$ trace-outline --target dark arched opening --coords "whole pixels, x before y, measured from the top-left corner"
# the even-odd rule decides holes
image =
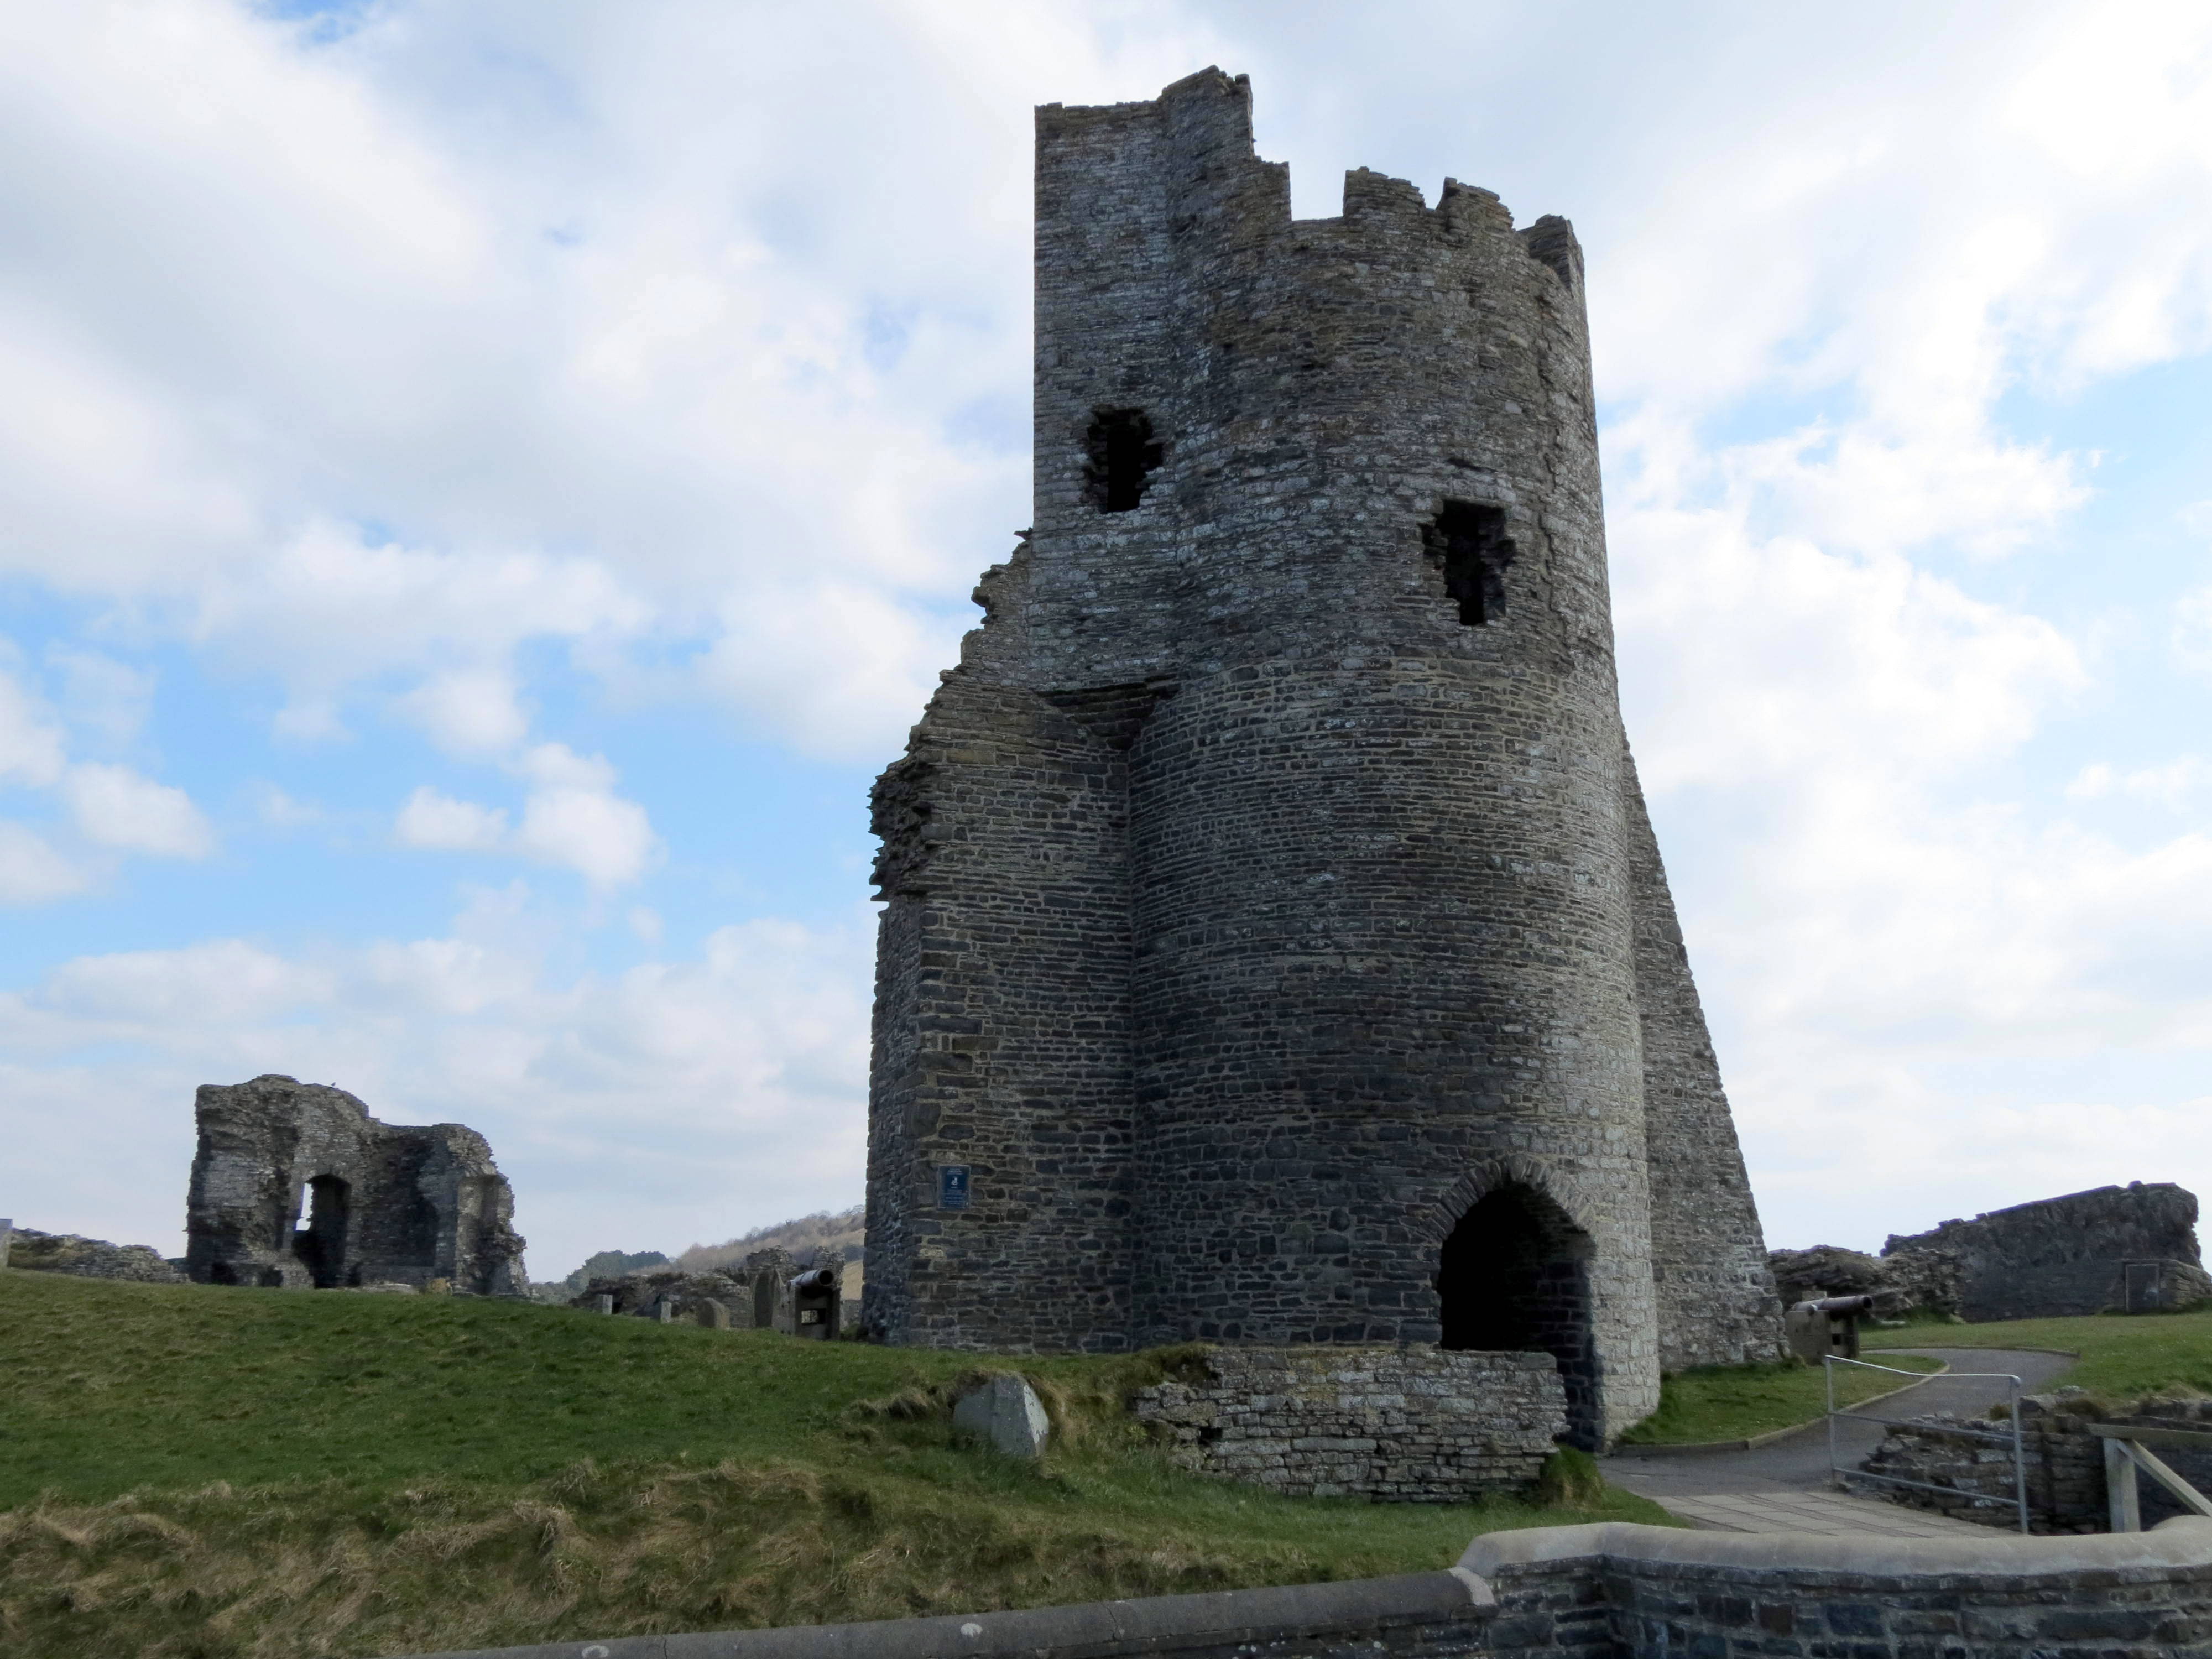
[[[309,1181],[309,1214],[307,1226],[295,1237],[295,1253],[307,1268],[315,1288],[334,1288],[343,1285],[349,1215],[349,1188],[345,1180],[325,1174]]]
[[[775,1307],[775,1283],[773,1274],[763,1273],[756,1277],[753,1290],[754,1325],[757,1328],[769,1328],[773,1327]]]
[[[1505,573],[1515,557],[1516,544],[1505,535],[1505,515],[1502,507],[1448,500],[1437,518],[1423,527],[1424,546],[1443,568],[1447,595],[1455,603],[1462,625],[1480,626],[1501,619],[1505,610]]]
[[[1135,510],[1164,459],[1164,445],[1155,440],[1151,418],[1143,410],[1132,408],[1097,410],[1086,434],[1085,491],[1089,501],[1104,513]]]
[[[1437,1285],[1441,1302],[1442,1346],[1448,1349],[1549,1352],[1556,1358],[1564,1384],[1571,1441],[1592,1450],[1598,1444],[1597,1373],[1591,1335],[1588,1267],[1591,1240],[1548,1195],[1522,1182],[1507,1181],[1471,1206],[1443,1245]]]

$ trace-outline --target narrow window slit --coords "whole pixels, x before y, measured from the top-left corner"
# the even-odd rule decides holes
[[[1141,409],[1098,409],[1087,433],[1086,495],[1103,512],[1124,512],[1138,507],[1153,472],[1162,465],[1165,446],[1154,439],[1152,420]]]
[[[1505,609],[1504,576],[1517,550],[1504,532],[1505,515],[1503,507],[1447,500],[1437,517],[1422,528],[1424,549],[1442,565],[1447,596],[1456,603],[1461,624],[1475,627],[1502,618]]]

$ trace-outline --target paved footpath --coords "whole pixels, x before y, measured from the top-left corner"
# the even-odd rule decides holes
[[[1700,1528],[1744,1532],[1856,1533],[1901,1537],[1970,1534],[1987,1537],[1989,1528],[1876,1498],[1845,1495],[1831,1485],[1827,1428],[1824,1420],[1753,1450],[1658,1457],[1612,1456],[1601,1461],[1607,1480],[1656,1502]],[[1956,1374],[1996,1371],[2021,1376],[2023,1394],[2040,1391],[2075,1362],[2067,1356],[2019,1351],[1926,1347],[1903,1351],[1943,1359],[1953,1370],[1864,1407],[1879,1417],[1901,1418],[1939,1411],[1978,1417],[2009,1395],[2007,1382]],[[1837,1425],[1837,1456],[1843,1467],[1853,1468],[1878,1444],[1885,1431],[1877,1424],[1846,1419]]]

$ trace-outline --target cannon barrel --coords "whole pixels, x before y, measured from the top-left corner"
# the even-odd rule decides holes
[[[795,1292],[830,1290],[836,1287],[838,1277],[833,1269],[821,1268],[804,1272],[793,1277],[789,1282],[791,1289]]]
[[[1820,1313],[1838,1316],[1845,1316],[1870,1315],[1874,1310],[1875,1297],[1870,1295],[1854,1295],[1807,1301],[1796,1305]]]

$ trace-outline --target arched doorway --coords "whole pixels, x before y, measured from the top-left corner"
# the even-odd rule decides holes
[[[1571,1441],[1590,1450],[1597,1447],[1596,1366],[1591,1336],[1588,1265],[1592,1242],[1557,1203],[1534,1186],[1508,1180],[1468,1208],[1442,1247],[1437,1285],[1441,1304],[1442,1346],[1447,1349],[1551,1352],[1557,1360],[1565,1390]]]
[[[343,1285],[349,1216],[349,1186],[336,1176],[325,1175],[313,1177],[309,1182],[309,1212],[307,1226],[295,1237],[295,1253],[308,1269],[315,1288],[333,1288]]]

